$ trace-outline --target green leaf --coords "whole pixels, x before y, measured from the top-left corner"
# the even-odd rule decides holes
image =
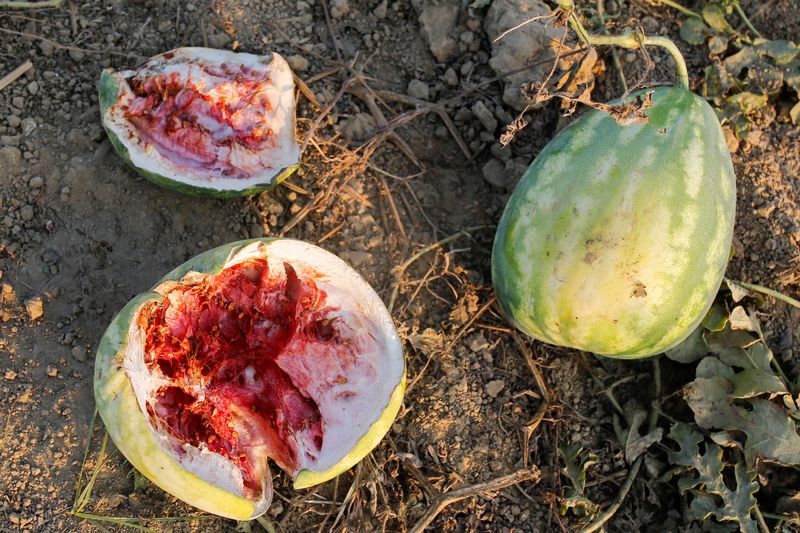
[[[725,364],[716,357],[707,357],[701,360],[696,369],[696,378],[711,378],[716,376],[720,376],[727,379],[731,379],[735,374],[734,370],[729,366]]]
[[[707,4],[702,11],[703,18],[710,27],[720,32],[731,33],[733,30],[725,19],[725,14],[718,4]]]
[[[704,331],[702,327],[698,327],[683,341],[673,348],[664,353],[671,360],[686,364],[696,361],[708,354],[708,348],[703,338]]]
[[[737,463],[735,467],[736,488],[729,488],[723,477],[724,464],[722,458],[722,449],[715,443],[706,441],[701,433],[694,430],[686,424],[678,423],[672,425],[668,436],[678,444],[679,449],[668,453],[669,462],[686,467],[690,470],[690,476],[680,478],[678,484],[682,492],[694,489],[694,497],[690,505],[691,510],[698,519],[703,520],[713,515],[719,521],[738,522],[741,532],[754,533],[758,531],[755,520],[750,515],[756,503],[754,495],[760,486],[754,481],[755,474],[747,471],[743,464]],[[705,442],[705,452],[701,454],[699,446],[700,442]],[[717,504],[720,498],[722,505]]]
[[[789,392],[779,377],[774,374],[756,368],[752,368],[740,372],[728,380],[733,384],[733,391],[729,394],[733,398],[750,398],[761,394],[770,393],[788,393]]]
[[[560,471],[570,480],[571,487],[567,488],[565,497],[560,499],[560,514],[565,515],[570,509],[577,516],[590,521],[600,510],[599,505],[591,501],[584,493],[586,478],[586,472],[589,467],[597,462],[597,457],[590,453],[582,460],[583,448],[579,444],[571,445],[565,445],[559,447],[559,452],[565,465]]]
[[[597,456],[590,453],[586,455],[585,460],[581,461],[581,456],[584,448],[579,444],[572,445],[564,445],[558,448],[565,465],[561,472],[567,476],[572,486],[578,494],[583,494],[585,488],[586,472],[589,467],[597,462]]]
[[[697,378],[684,389],[687,403],[693,412],[697,425],[704,429],[724,429],[730,431],[741,431],[746,434],[745,455],[751,465],[756,457],[789,465],[800,465],[800,437],[797,433],[795,423],[781,407],[767,400],[755,399],[746,400],[750,405],[750,411],[736,404],[728,392],[733,386],[731,382],[720,376],[708,378]]]
[[[756,339],[752,334],[742,330],[733,330],[728,323],[725,329],[718,331],[709,331],[704,334],[706,343],[711,353],[720,354],[730,348],[738,348],[752,344]]]
[[[686,42],[691,45],[700,45],[704,43],[706,36],[713,33],[709,27],[696,17],[689,17],[682,23],[680,30],[680,37]]]
[[[728,313],[724,307],[715,303],[709,310],[701,324],[704,328],[710,331],[720,331],[724,329],[729,319]]]
[[[746,349],[747,355],[752,368],[758,368],[770,373],[774,373],[771,366],[771,363],[774,358],[774,356],[770,349],[762,342],[755,343]]]
[[[690,507],[697,518],[703,520],[712,515],[718,520],[738,522],[742,533],[760,533],[757,525],[750,514],[756,503],[755,494],[760,487],[755,480],[755,472],[748,472],[745,466],[740,463],[735,463],[735,469],[736,489],[732,491],[726,487],[719,475],[719,483],[715,484],[713,491],[723,498],[723,505],[718,505],[715,499],[709,496],[698,497],[693,500]],[[717,493],[718,489],[722,494]]]
[[[757,45],[757,49],[764,51],[766,55],[772,58],[775,64],[780,65],[789,63],[800,54],[800,48],[793,42],[786,40],[774,40],[770,41],[766,41]]]

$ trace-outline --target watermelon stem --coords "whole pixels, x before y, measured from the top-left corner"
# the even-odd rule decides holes
[[[591,46],[604,45],[617,46],[629,49],[637,49],[643,46],[657,46],[666,49],[674,60],[678,85],[689,91],[689,82],[687,66],[683,57],[676,45],[669,38],[658,36],[648,36],[638,31],[629,31],[616,35],[597,35],[588,33],[575,13],[574,0],[559,0],[558,4],[561,9],[568,13],[568,19],[571,26],[578,36],[580,40]]]

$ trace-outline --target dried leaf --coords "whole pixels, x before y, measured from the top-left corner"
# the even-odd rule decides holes
[[[800,102],[796,104],[790,109],[789,114],[793,124],[797,124],[800,123]]]
[[[715,35],[709,40],[708,45],[709,50],[710,54],[715,55],[722,55],[727,51],[729,42],[727,38],[719,35]]]
[[[744,298],[750,295],[750,291],[737,282],[729,279],[725,278],[725,282],[731,292],[731,296],[734,302],[738,303]]]
[[[749,114],[768,105],[768,96],[765,94],[756,94],[749,92],[742,92],[726,97],[726,102],[736,105],[745,114]]]
[[[739,462],[735,466],[736,487],[732,489],[724,482],[723,473],[722,449],[713,442],[705,442],[705,452],[701,455],[699,444],[705,440],[702,434],[694,430],[686,424],[677,423],[672,425],[668,436],[678,444],[679,450],[668,453],[670,463],[690,468],[690,475],[679,480],[680,491],[695,490],[690,507],[697,518],[703,520],[712,515],[721,521],[738,522],[741,531],[748,533],[756,533],[758,529],[755,520],[750,516],[756,502],[754,495],[760,486],[754,481],[755,474],[749,472]],[[722,500],[722,505],[718,505],[717,497]]]
[[[736,330],[743,330],[747,331],[758,332],[760,329],[759,325],[756,319],[748,314],[742,306],[737,306],[730,312],[730,328]]]
[[[414,349],[428,356],[433,350],[444,348],[444,335],[441,333],[431,328],[427,328],[420,333],[415,330],[407,335],[407,339]]]
[[[683,341],[673,348],[664,353],[669,359],[686,364],[694,362],[702,358],[708,354],[708,348],[703,338],[704,330],[702,327],[698,327]]]
[[[731,382],[720,376],[708,378],[697,378],[684,389],[686,400],[694,415],[696,423],[703,429],[724,429],[730,431],[741,431],[746,434],[745,455],[751,465],[756,457],[789,465],[800,465],[800,437],[797,433],[794,421],[777,405],[767,400],[757,399],[746,400],[752,409],[748,410],[736,404],[728,392],[733,386]]]
[[[626,461],[631,464],[654,444],[661,441],[663,434],[663,429],[659,427],[653,431],[643,436],[639,436],[639,429],[646,419],[648,414],[644,411],[639,411],[634,416],[629,429],[625,446],[625,453]]]

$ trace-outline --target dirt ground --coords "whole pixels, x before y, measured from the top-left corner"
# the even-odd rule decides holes
[[[382,445],[359,467],[316,489],[293,491],[285,475],[276,478],[277,496],[267,516],[277,531],[405,531],[419,520],[435,499],[428,489],[443,492],[495,479],[534,464],[542,478],[468,498],[446,507],[430,526],[432,530],[545,532],[571,529],[576,525],[557,511],[564,490],[557,447],[576,442],[599,457],[586,482],[594,500],[606,505],[615,499],[628,468],[614,435],[608,402],[588,371],[627,381],[617,392],[624,403],[650,404],[651,363],[602,361],[514,336],[491,302],[490,255],[494,228],[516,179],[560,126],[558,105],[551,103],[526,114],[528,125],[505,150],[496,139],[517,113],[502,98],[504,87],[489,65],[492,46],[485,29],[487,9],[456,1],[320,0],[231,1],[89,0],[52,9],[0,10],[0,75],[30,59],[34,68],[0,92],[0,448],[0,531],[72,532],[95,527],[70,513],[94,409],[92,386],[94,352],[109,321],[126,302],[181,262],[216,245],[254,236],[287,236],[320,244],[350,262],[389,302],[396,279],[393,269],[424,247],[470,227],[470,231],[426,254],[403,272],[392,314],[405,342],[410,383],[403,411]],[[188,45],[283,54],[313,94],[298,95],[298,136],[317,128],[304,153],[302,170],[285,186],[249,199],[218,200],[183,196],[163,190],[135,175],[114,152],[100,125],[95,86],[101,69],[135,65],[153,54]],[[767,116],[733,153],[739,189],[734,254],[728,277],[761,284],[797,297],[800,286],[800,130],[782,117]],[[130,473],[130,466],[114,451],[99,473],[86,513],[123,517],[187,516],[196,512]],[[685,531],[676,487],[642,474],[607,529],[611,531]],[[792,377],[800,373],[800,314],[770,300],[760,312],[768,342]],[[800,23],[797,0],[778,0],[752,18],[771,38],[798,39]],[[677,35],[677,15],[643,0],[622,3],[619,22],[633,21],[656,33]],[[188,522],[141,522],[156,531],[225,531],[237,528],[235,522],[210,518]],[[428,25],[441,6],[455,6],[453,27],[434,55]],[[609,57],[601,50],[607,66],[593,95],[600,102],[620,93]],[[404,113],[408,123],[394,131],[398,137],[374,135],[380,123],[370,104],[390,120]],[[709,58],[683,44],[695,88]],[[463,142],[461,147],[440,114],[427,111],[424,102],[439,102]],[[686,376],[667,361],[663,371],[674,390]],[[657,83],[673,79],[663,60],[649,76]],[[635,56],[622,62],[631,79],[642,72]],[[98,425],[87,465],[92,468],[103,432]],[[541,421],[528,440],[524,428]],[[543,383],[538,384],[527,361],[531,361]],[[759,2],[742,2],[752,14]]]

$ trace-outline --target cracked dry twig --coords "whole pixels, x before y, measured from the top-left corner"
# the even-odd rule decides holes
[[[431,505],[420,519],[409,529],[409,533],[422,533],[447,506],[468,498],[500,490],[527,481],[532,481],[536,484],[541,478],[541,472],[534,466],[529,468],[523,469],[487,482],[479,483],[444,493],[439,493],[434,497]]]

